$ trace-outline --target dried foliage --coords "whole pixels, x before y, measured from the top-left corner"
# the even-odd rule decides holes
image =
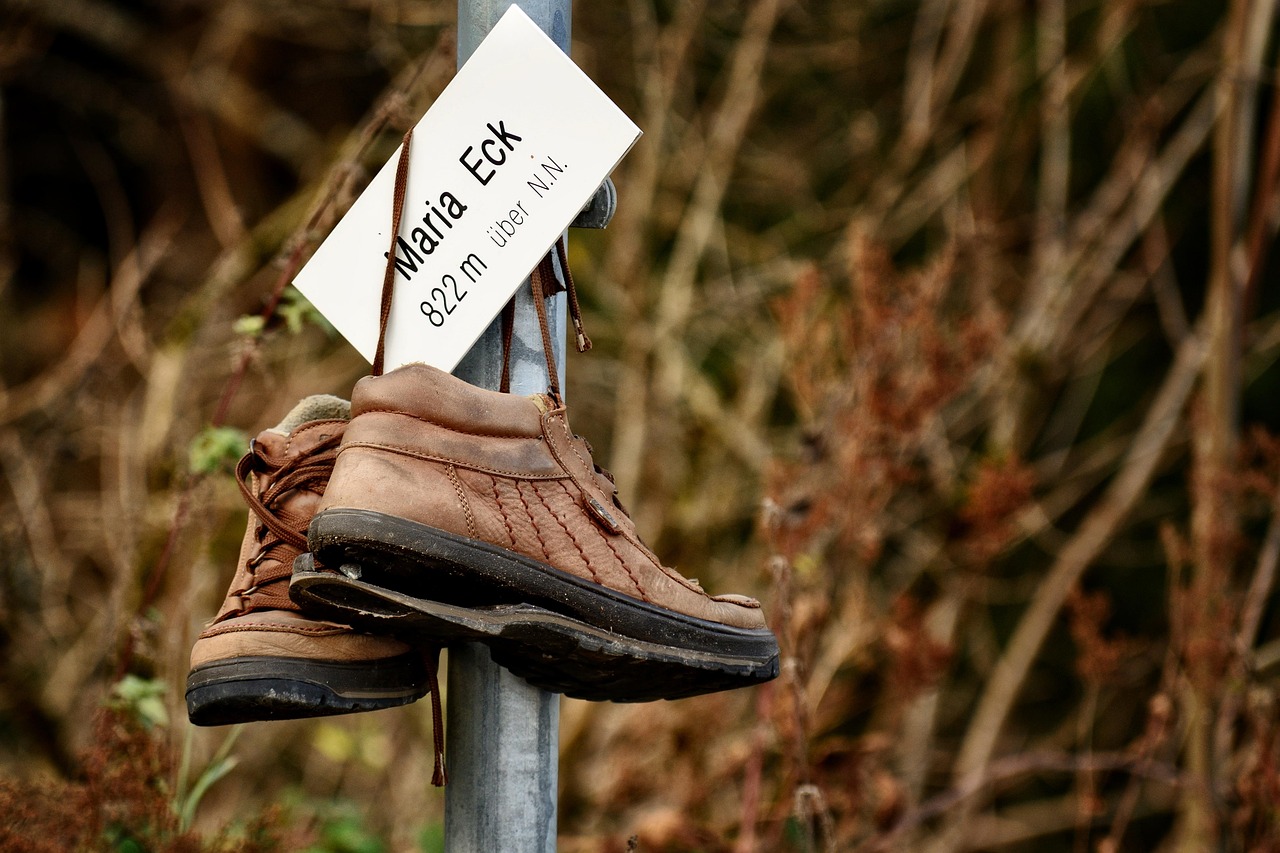
[[[1278,850],[1280,470],[1280,313],[1275,238],[1280,219],[1280,102],[1276,2],[913,0],[718,3],[633,1],[576,7],[574,57],[647,133],[615,173],[621,208],[607,232],[573,234],[571,253],[595,350],[570,364],[568,399],[656,550],[710,588],[760,594],[784,648],[783,677],[755,691],[640,707],[563,703],[559,846],[566,851]],[[442,804],[427,788],[431,751],[426,713],[417,707],[346,720],[247,727],[241,739],[186,728],[179,696],[190,642],[224,590],[244,517],[224,465],[239,436],[273,422],[305,393],[345,392],[366,367],[285,287],[293,272],[450,75],[455,5],[432,0],[169,4],[27,2],[0,6],[0,762],[0,826],[39,828],[57,849],[90,848],[115,823],[165,839],[152,849],[211,849],[222,827],[274,800],[296,806],[269,819],[330,849],[432,849]],[[167,683],[169,727],[110,736],[81,761],[96,732],[90,708],[128,673]],[[207,791],[191,834],[177,831],[158,791],[184,777],[170,757],[187,742],[190,768],[241,762]]]
[[[27,780],[0,779],[0,813],[6,817],[0,829],[0,848],[15,853],[73,853],[106,849],[163,853],[198,853],[208,849],[252,853],[296,849],[301,839],[283,840],[267,826],[279,820],[271,811],[240,827],[239,839],[204,839],[180,826],[179,814],[172,808],[173,757],[164,739],[147,730],[139,719],[127,710],[103,710],[93,715],[94,745],[80,759],[75,777],[67,780]]]

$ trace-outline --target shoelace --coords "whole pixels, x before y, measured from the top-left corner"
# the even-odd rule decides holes
[[[274,458],[265,453],[256,441],[238,463],[236,469],[237,482],[244,499],[258,520],[259,549],[248,564],[253,582],[249,587],[236,593],[241,598],[242,606],[235,616],[262,609],[298,610],[288,596],[287,582],[291,575],[293,560],[307,549],[306,532],[309,518],[293,514],[277,504],[282,496],[299,489],[321,494],[332,472],[341,435],[334,435],[320,443],[308,454],[291,458]],[[271,476],[271,482],[260,494],[248,484],[252,475]]]
[[[301,488],[321,495],[331,476],[338,453],[341,435],[336,433],[320,443],[308,454],[291,458],[274,458],[263,452],[256,440],[236,467],[237,483],[246,502],[261,524],[259,551],[251,558],[249,566],[254,584],[238,593],[243,603],[237,615],[260,609],[298,610],[289,597],[287,583],[282,589],[278,582],[290,579],[294,559],[307,550],[306,532],[310,518],[291,513],[276,504],[282,496]],[[432,708],[434,759],[432,784],[440,788],[448,781],[444,762],[443,724],[438,675],[439,647],[423,650]],[[251,474],[271,475],[271,483],[259,494],[247,484]],[[274,557],[274,564],[262,572],[257,571],[268,557]]]
[[[558,404],[562,401],[545,302],[545,298],[564,289],[567,293],[569,311],[574,328],[576,347],[580,353],[590,350],[593,344],[584,329],[576,286],[569,268],[565,244],[562,238],[543,258],[530,276],[533,299],[539,323],[547,366],[551,393]],[[385,367],[385,341],[394,293],[394,261],[407,187],[409,156],[413,131],[411,127],[404,136],[394,182],[392,204],[392,226],[380,302],[379,334],[372,366],[372,376],[382,375]],[[447,782],[447,772],[444,765],[443,724],[438,685],[438,659],[439,647],[424,651],[431,693],[435,762],[432,784],[441,787]],[[499,391],[510,392],[510,360],[515,316],[514,299],[507,303],[502,312],[502,371]],[[274,527],[269,528],[280,537],[283,547],[297,547],[299,553],[306,548],[305,535],[298,535],[284,524]],[[565,276],[563,287],[555,274],[553,251]],[[595,465],[612,483],[614,477]]]
[[[559,239],[530,275],[536,310],[541,331],[552,391],[560,399],[558,377],[544,299],[563,290],[567,292],[569,313],[574,326],[576,347],[579,352],[588,352],[593,344],[585,331],[576,285],[569,267],[565,240]],[[411,127],[405,134],[397,164],[392,201],[392,225],[380,301],[379,334],[371,371],[374,376],[383,375],[385,365],[385,342],[394,293],[395,256],[407,189],[409,155],[413,131]],[[502,371],[499,390],[506,394],[510,392],[510,358],[514,329],[515,307],[513,298],[504,307],[502,314]],[[554,252],[564,276],[563,286],[555,273],[552,258]]]
[[[395,259],[407,184],[410,148],[413,132],[412,126],[404,136],[396,171],[392,204],[392,227],[390,233],[390,244],[381,292],[380,307],[379,333],[371,375],[380,376],[384,371],[385,340],[394,292]],[[434,757],[431,785],[442,788],[448,780],[444,751],[444,728],[438,676],[440,646],[424,647],[422,651],[427,671],[432,717]],[[509,340],[504,343],[504,364],[509,351]]]

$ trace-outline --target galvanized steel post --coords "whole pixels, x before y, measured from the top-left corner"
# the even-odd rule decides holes
[[[448,650],[446,751],[450,781],[445,790],[445,850],[452,853],[555,853],[557,821],[559,697],[531,686],[494,663],[485,646],[474,644]],[[458,0],[458,64],[460,68],[510,5],[519,5],[567,54],[570,42],[571,0]],[[530,287],[518,290],[511,360],[511,392],[522,395],[546,391],[550,384]],[[503,351],[500,321],[495,321],[454,371],[461,378],[481,387],[497,389],[501,380]],[[566,296],[562,293],[547,301],[561,388],[564,384]]]

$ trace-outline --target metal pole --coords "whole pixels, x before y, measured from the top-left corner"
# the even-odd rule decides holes
[[[454,853],[555,853],[557,819],[559,696],[531,686],[493,663],[486,647],[474,643],[448,650],[446,748],[450,781],[445,790],[445,850]],[[458,0],[458,64],[460,68],[509,6],[518,4],[567,54],[570,40],[571,0]],[[522,394],[542,393],[550,386],[530,287],[522,287],[517,294],[511,361],[511,393]],[[498,389],[502,371],[502,341],[500,321],[495,321],[454,371],[457,376],[483,388]],[[561,388],[564,384],[566,306],[563,293],[547,301]]]

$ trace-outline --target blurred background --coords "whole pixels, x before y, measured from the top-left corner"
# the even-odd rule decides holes
[[[636,707],[564,701],[561,739],[561,851],[1259,851],[1280,849],[1280,617],[1275,586],[1280,546],[1280,288],[1274,239],[1280,216],[1280,127],[1275,0],[682,0],[576,4],[573,57],[646,133],[616,172],[620,211],[606,232],[573,232],[570,249],[594,351],[570,357],[567,399],[651,544],[666,561],[716,591],[759,595],[784,648],[783,677],[760,689]],[[7,850],[308,850],[335,853],[441,850],[443,795],[430,788],[430,712],[425,704],[364,716],[197,731],[186,722],[182,693],[190,645],[228,585],[246,515],[230,471],[246,440],[309,393],[346,393],[368,367],[286,283],[453,73],[455,5],[435,0],[3,0],[0,4],[0,848]]]

